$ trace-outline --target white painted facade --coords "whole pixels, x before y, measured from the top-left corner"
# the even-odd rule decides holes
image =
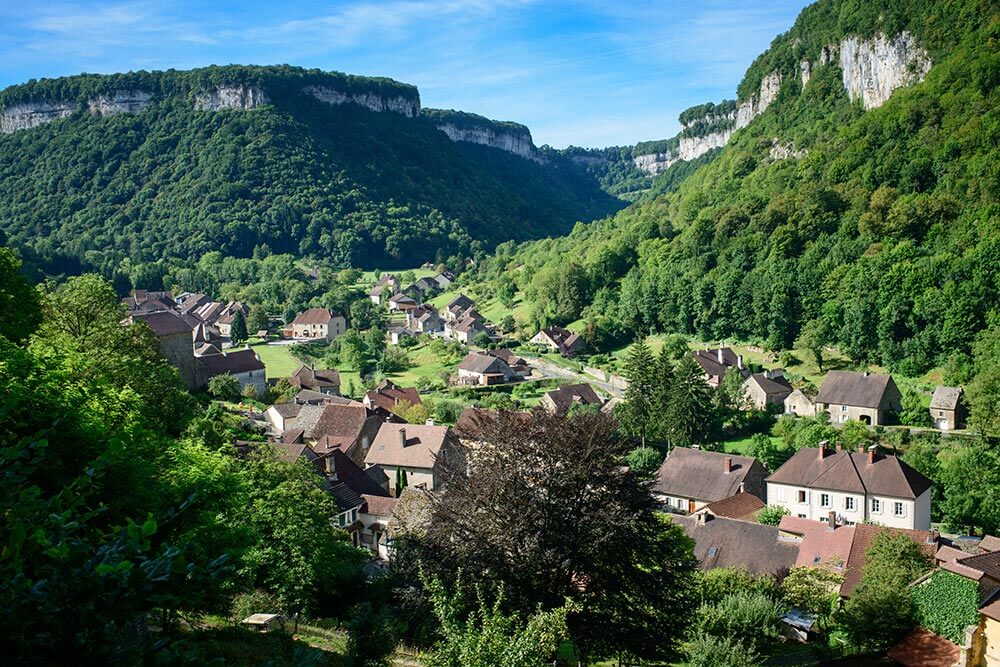
[[[888,527],[921,530],[929,530],[931,488],[915,499],[899,498],[789,485],[767,482],[767,504],[784,507],[793,516],[819,521],[827,521],[831,511],[837,512],[838,521],[849,525],[867,521]]]

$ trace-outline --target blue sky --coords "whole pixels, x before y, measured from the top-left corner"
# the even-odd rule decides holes
[[[596,146],[621,145],[671,136],[677,131],[677,113],[692,105],[732,97],[745,69],[776,35],[790,27],[806,0],[699,1],[585,0],[574,2],[515,0],[412,0],[312,2],[151,0],[115,2],[40,0],[0,2],[0,87],[35,78],[89,72],[106,73],[139,69],[184,69],[212,64],[290,64],[393,78],[419,86],[423,105],[459,109],[528,125],[537,144]]]

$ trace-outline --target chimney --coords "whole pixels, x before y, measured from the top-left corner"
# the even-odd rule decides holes
[[[739,490],[738,493],[742,493],[741,494],[745,492],[745,483],[743,482],[741,482],[739,486]]]
[[[369,438],[366,434],[362,439],[361,443],[363,451],[367,452],[370,446],[370,442]]]
[[[399,430],[400,446],[405,448],[406,444],[406,432],[405,428],[400,428]]]
[[[862,454],[865,453],[865,448],[863,445],[859,445],[857,448],[857,452]]]
[[[425,425],[430,426],[435,426],[435,421],[433,418],[429,418],[425,420]]]
[[[730,474],[732,470],[732,457],[724,457],[724,474]]]
[[[724,359],[723,348],[720,346],[717,351],[717,355],[718,363],[721,365],[725,364],[724,363]]]
[[[737,367],[739,370],[743,370],[743,359],[742,355],[738,355],[737,358]]]
[[[333,462],[333,458],[330,454],[329,450],[329,446],[327,446],[327,453],[324,461],[327,474],[333,474],[335,471],[334,463]]]
[[[877,445],[871,445],[868,449],[868,464],[872,464],[876,461],[877,453]]]
[[[824,460],[827,454],[827,447],[829,443],[828,440],[822,440],[818,445],[818,460]]]
[[[703,511],[696,515],[696,524],[703,525],[714,518],[708,511]]]
[[[828,530],[834,530],[837,526],[837,518],[836,511],[832,510],[828,512]]]
[[[870,374],[868,370],[865,370],[863,374],[865,378],[866,377],[869,377]]]
[[[839,441],[835,443],[835,449],[837,452],[841,452],[843,449],[842,445]]]

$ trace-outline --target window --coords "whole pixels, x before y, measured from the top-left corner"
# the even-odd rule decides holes
[[[798,502],[801,503],[805,503],[806,501],[806,491],[802,490],[798,490]]]
[[[841,408],[841,412],[846,413],[848,410],[848,406],[844,405],[842,405]]]
[[[895,517],[905,517],[905,507],[904,503],[900,502],[895,502],[894,504],[893,513]]]
[[[826,493],[822,493],[820,500],[821,507],[827,508],[830,507],[830,495]]]
[[[804,514],[800,513],[797,515],[798,517],[804,519],[808,517]]]
[[[718,548],[714,546],[711,546],[708,552],[708,556],[710,557],[714,557],[716,556],[718,552]]]
[[[845,500],[845,510],[851,511],[855,511],[855,499],[852,497],[846,497]]]
[[[785,500],[785,491],[784,487],[775,487],[774,492],[775,500],[782,502],[786,501]]]
[[[881,502],[879,499],[872,499],[871,504],[871,512],[875,514],[881,514],[882,511]]]

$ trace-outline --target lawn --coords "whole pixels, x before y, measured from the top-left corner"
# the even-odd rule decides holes
[[[725,452],[740,455],[747,455],[751,441],[751,436],[727,441],[721,443]],[[771,442],[779,447],[783,446],[783,442],[781,438],[774,436],[769,436]]]
[[[303,363],[291,354],[291,346],[279,346],[259,343],[250,345],[265,365],[267,378],[272,379],[291,376]],[[316,363],[317,367],[325,367],[320,363]]]

